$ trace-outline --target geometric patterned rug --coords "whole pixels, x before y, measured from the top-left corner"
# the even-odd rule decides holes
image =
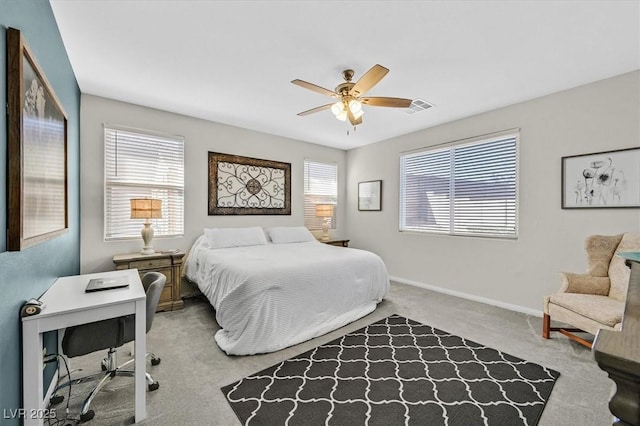
[[[243,425],[445,425],[449,426],[504,425],[537,425],[559,373],[485,346],[397,315],[393,315],[226,386],[221,389]]]

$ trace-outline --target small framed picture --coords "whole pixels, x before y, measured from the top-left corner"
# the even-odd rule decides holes
[[[562,209],[615,208],[640,208],[640,147],[619,150],[562,157]]]
[[[380,180],[360,182],[358,184],[358,211],[381,211],[382,181]]]

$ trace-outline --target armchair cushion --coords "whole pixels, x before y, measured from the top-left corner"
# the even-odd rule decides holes
[[[568,273],[560,273],[561,281],[561,287],[559,292],[573,293],[590,294],[604,296],[608,296],[610,289],[610,279],[607,277],[598,277],[590,276],[587,274],[580,274]]]
[[[585,241],[585,249],[587,254],[588,266],[588,270],[587,274],[596,277],[607,277],[611,260],[622,238],[623,234],[609,236],[603,235],[595,235],[588,237]]]
[[[557,293],[549,296],[549,302],[560,306],[577,314],[590,318],[599,323],[613,328],[617,324],[621,322],[624,309],[624,303],[606,296],[571,293]]]

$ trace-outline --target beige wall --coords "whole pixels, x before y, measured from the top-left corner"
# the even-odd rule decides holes
[[[112,255],[139,251],[142,246],[142,240],[114,242],[105,242],[103,234],[104,207],[103,123],[151,130],[185,137],[185,236],[181,238],[154,239],[153,246],[157,249],[179,248],[187,250],[205,227],[276,226],[300,226],[304,225],[303,212],[303,163],[306,158],[323,162],[338,163],[339,189],[337,229],[332,231],[333,236],[345,235],[345,207],[346,197],[344,184],[346,152],[339,150],[171,113],[83,94],[81,100],[81,142],[80,146],[81,172],[81,272],[85,273],[113,269]],[[292,164],[292,214],[288,216],[209,216],[207,207],[208,151],[219,152],[286,162]]]
[[[437,287],[442,291],[486,301],[525,312],[536,313],[541,312],[543,296],[558,289],[558,271],[583,271],[586,267],[582,246],[585,236],[596,233],[609,234],[640,229],[640,214],[639,209],[561,210],[561,156],[640,146],[640,71],[631,73],[511,106],[349,151],[347,155],[347,227],[352,246],[369,249],[382,256],[392,276],[417,284]],[[398,232],[399,156],[405,151],[503,130],[520,127],[519,237],[516,241]],[[358,181],[383,179],[383,210],[379,212],[358,212],[355,193]]]

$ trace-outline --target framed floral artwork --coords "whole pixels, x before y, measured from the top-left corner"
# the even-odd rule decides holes
[[[629,148],[611,151],[562,157],[562,209],[603,208],[640,208],[640,148]]]

